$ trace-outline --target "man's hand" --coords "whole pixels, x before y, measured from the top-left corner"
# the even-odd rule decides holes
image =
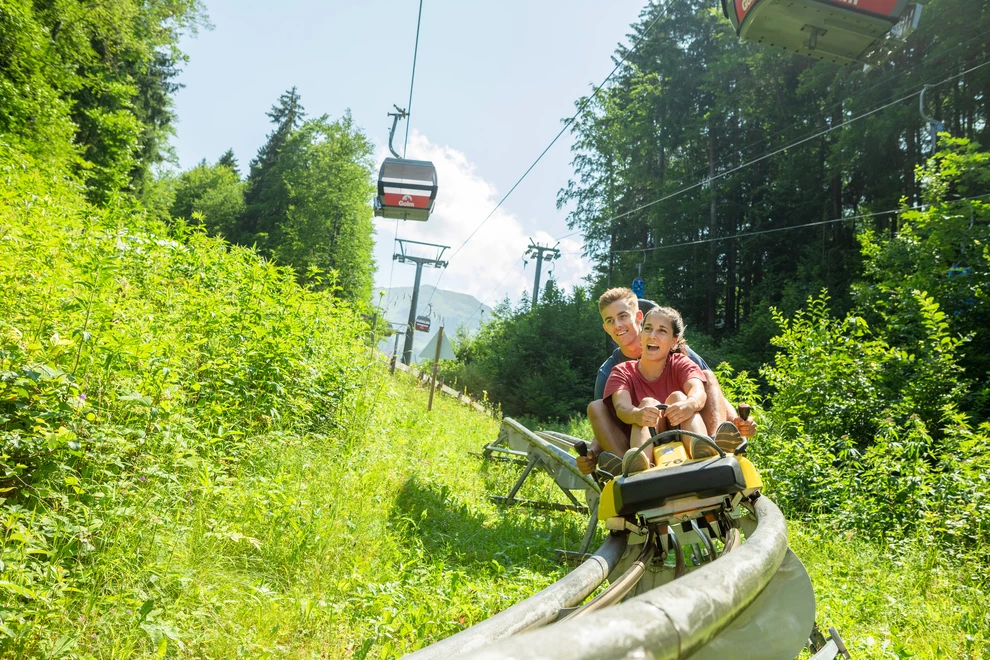
[[[671,426],[679,425],[688,421],[697,411],[697,402],[690,397],[684,400],[669,404],[663,415]]]
[[[638,408],[635,414],[636,419],[635,424],[641,427],[651,427],[655,428],[659,422],[661,417],[660,411],[655,406],[647,406],[642,408]]]
[[[754,436],[757,428],[756,422],[751,418],[744,421],[741,417],[737,417],[733,420],[733,424],[737,427],[741,436],[745,438],[749,438]]]
[[[594,472],[597,466],[598,459],[596,454],[590,453],[586,456],[579,456],[576,458],[577,466],[582,474],[590,475]]]

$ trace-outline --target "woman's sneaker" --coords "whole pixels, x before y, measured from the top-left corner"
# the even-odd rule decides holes
[[[622,464],[623,473],[630,474],[644,471],[650,468],[649,460],[645,452],[640,452],[638,448],[631,448],[623,455]]]
[[[690,438],[690,459],[698,459],[714,457],[719,455],[718,450],[708,441],[693,437]]]

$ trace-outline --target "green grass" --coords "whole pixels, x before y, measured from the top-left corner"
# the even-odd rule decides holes
[[[579,514],[496,508],[487,498],[506,493],[521,468],[471,456],[498,436],[497,420],[443,396],[427,414],[425,389],[407,374],[391,377],[366,344],[368,329],[355,308],[297,286],[289,272],[181,225],[167,227],[124,205],[93,209],[62,173],[0,147],[0,310],[0,478],[0,656],[60,658],[202,657],[383,658],[401,655],[481,621],[560,578],[566,570],[552,561],[554,548],[577,549],[586,522]],[[990,626],[983,582],[988,567],[971,563],[970,548],[929,550],[922,540],[879,541],[827,531],[839,521],[819,520],[814,526],[791,524],[792,544],[813,576],[822,624],[838,626],[858,658],[978,658],[986,655]],[[548,477],[536,474],[519,493],[520,498],[563,500]],[[589,439],[588,422],[577,418],[559,429]],[[804,475],[806,462],[786,474]]]
[[[975,565],[948,559],[936,548],[920,539],[908,539],[886,546],[850,533],[837,533],[828,529],[826,520],[812,526],[789,523],[790,545],[806,566],[816,590],[818,623],[837,627],[854,658],[886,659],[901,658],[928,658],[978,659],[990,656],[990,606],[985,585],[981,585]]]
[[[578,514],[542,514],[522,509],[499,510],[487,500],[489,493],[507,490],[518,469],[468,456],[497,437],[497,422],[445,397],[437,398],[432,414],[425,411],[425,391],[409,377],[399,373],[396,380],[379,380],[378,401],[360,429],[352,429],[349,443],[332,443],[317,435],[257,437],[259,449],[235,469],[203,462],[176,483],[177,489],[191,494],[184,504],[148,493],[141,507],[93,562],[85,591],[66,600],[62,614],[48,611],[37,648],[49,651],[58,644],[76,656],[119,657],[163,654],[185,657],[394,657],[446,636],[498,612],[561,577],[565,571],[551,560],[554,547],[577,548],[584,522]],[[547,478],[529,480],[522,497],[551,497],[553,484]]]

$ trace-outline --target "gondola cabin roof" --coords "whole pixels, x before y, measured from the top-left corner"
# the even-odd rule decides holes
[[[375,215],[383,218],[406,220],[427,221],[434,208],[438,188],[436,170],[432,162],[426,161],[391,158],[385,158],[379,172],[377,195],[375,201]]]
[[[876,63],[891,44],[899,44],[917,25],[921,7],[908,4],[908,0],[722,0],[723,10],[741,39],[780,48],[818,59],[844,65],[855,63]]]

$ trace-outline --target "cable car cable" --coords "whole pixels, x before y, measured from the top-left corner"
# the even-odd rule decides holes
[[[613,216],[609,218],[609,222],[628,216],[721,178],[796,147],[867,117],[919,95],[921,90],[913,92],[868,111],[828,128],[809,135],[789,144],[766,153],[756,158],[713,176],[704,178],[697,182],[660,198]],[[931,87],[937,87],[949,82],[990,64],[989,60],[936,83],[927,86]]]
[[[461,250],[491,217],[507,198],[526,177],[555,143],[596,97],[601,90],[624,63],[630,54],[634,52],[655,24],[663,17],[668,7],[672,4],[672,0],[663,6],[657,16],[643,32],[632,47],[622,58],[599,86],[597,86],[592,94],[586,98],[573,116],[566,120],[564,125],[550,143],[485,218],[472,232],[451,256],[451,259]]]
[[[840,106],[880,86],[890,82],[923,66],[928,65],[942,58],[961,47],[990,34],[990,29],[957,44],[945,51],[933,57],[906,69],[893,73],[870,86],[859,90],[849,96],[845,97],[839,102]],[[738,149],[738,153],[744,152],[759,144],[769,141],[800,124],[800,122],[796,122],[775,132],[767,138],[758,140]],[[577,230],[553,239],[559,241],[577,234],[581,234],[583,230]],[[695,171],[695,176],[708,169],[708,165]],[[720,164],[728,157],[724,155],[717,164]]]
[[[917,205],[911,207],[859,214],[826,220],[748,232],[742,232],[729,236],[706,238],[645,248],[636,248],[617,250],[613,254],[642,252],[643,253],[672,248],[729,240],[810,227],[820,226],[854,220],[893,214],[909,211],[919,210],[938,205],[929,203]],[[986,198],[990,198],[990,192],[980,195],[959,199],[948,200],[938,203],[956,203]]]
[[[412,107],[412,102],[416,67],[418,52],[418,45],[421,23],[422,9],[423,1],[420,0],[418,14],[416,35],[415,40],[409,96],[407,107],[406,130],[403,148],[403,159],[406,155],[406,152]],[[390,272],[387,290],[390,292],[393,279],[395,260],[393,259],[390,266]],[[393,247],[398,238],[398,218],[395,218],[394,228]],[[380,310],[380,300],[379,302],[379,312]]]
[[[575,114],[565,121],[564,125],[548,145],[489,213],[453,253],[448,257],[448,264],[487,222],[504,202],[535,167],[550,149],[584,111],[613,76],[626,61],[628,57],[635,51],[649,33],[655,24],[664,16],[674,0],[668,0],[651,23],[645,28],[631,48],[627,51],[609,74],[581,104]],[[441,272],[434,287],[435,292],[446,270],[446,266]]]
[[[819,137],[919,95],[922,90],[918,90],[856,116],[848,120],[801,138],[785,146],[775,149],[747,162],[711,177],[706,177],[698,182],[655,200],[610,218],[611,221],[627,216],[731,174]],[[673,1],[671,0],[660,11],[657,16],[643,32],[635,43],[606,78],[585,101],[541,154],[485,218],[453,253],[451,259],[456,256],[490,218],[559,138],[590,103],[626,60],[636,49],[657,22],[664,16]],[[990,63],[985,61],[977,65],[929,86],[937,87],[985,66]],[[845,99],[843,103],[899,76],[918,68],[919,65],[893,75]],[[980,36],[979,35],[959,44],[937,57],[942,56]],[[434,288],[434,295],[446,270],[446,266],[440,273]],[[721,239],[703,239],[696,242],[708,242]],[[615,252],[627,252],[644,250],[640,248]],[[575,231],[560,238],[564,238],[581,232]],[[842,221],[845,219],[836,219],[825,223]],[[812,226],[823,223],[813,223],[805,226]],[[847,219],[854,219],[854,215]],[[683,243],[689,245],[694,243]]]
[[[839,102],[840,108],[844,104],[880,86],[890,82],[923,66],[928,65],[940,59],[961,47],[990,34],[990,28],[980,34],[970,38],[929,59],[923,61],[909,68],[894,73],[868,87],[859,90],[849,96],[845,97]],[[755,141],[739,149],[740,154],[759,144],[772,139],[799,125],[802,122],[796,122],[775,132],[765,139]],[[708,169],[708,165],[696,171],[696,175]],[[727,157],[722,157],[715,165],[720,165]]]
[[[407,108],[406,126],[405,137],[403,147],[403,159],[406,159],[406,149],[408,141],[409,129],[411,122],[411,118],[413,91],[418,50],[418,44],[420,31],[423,1],[424,0],[420,0],[419,5],[414,51],[409,97]]]

